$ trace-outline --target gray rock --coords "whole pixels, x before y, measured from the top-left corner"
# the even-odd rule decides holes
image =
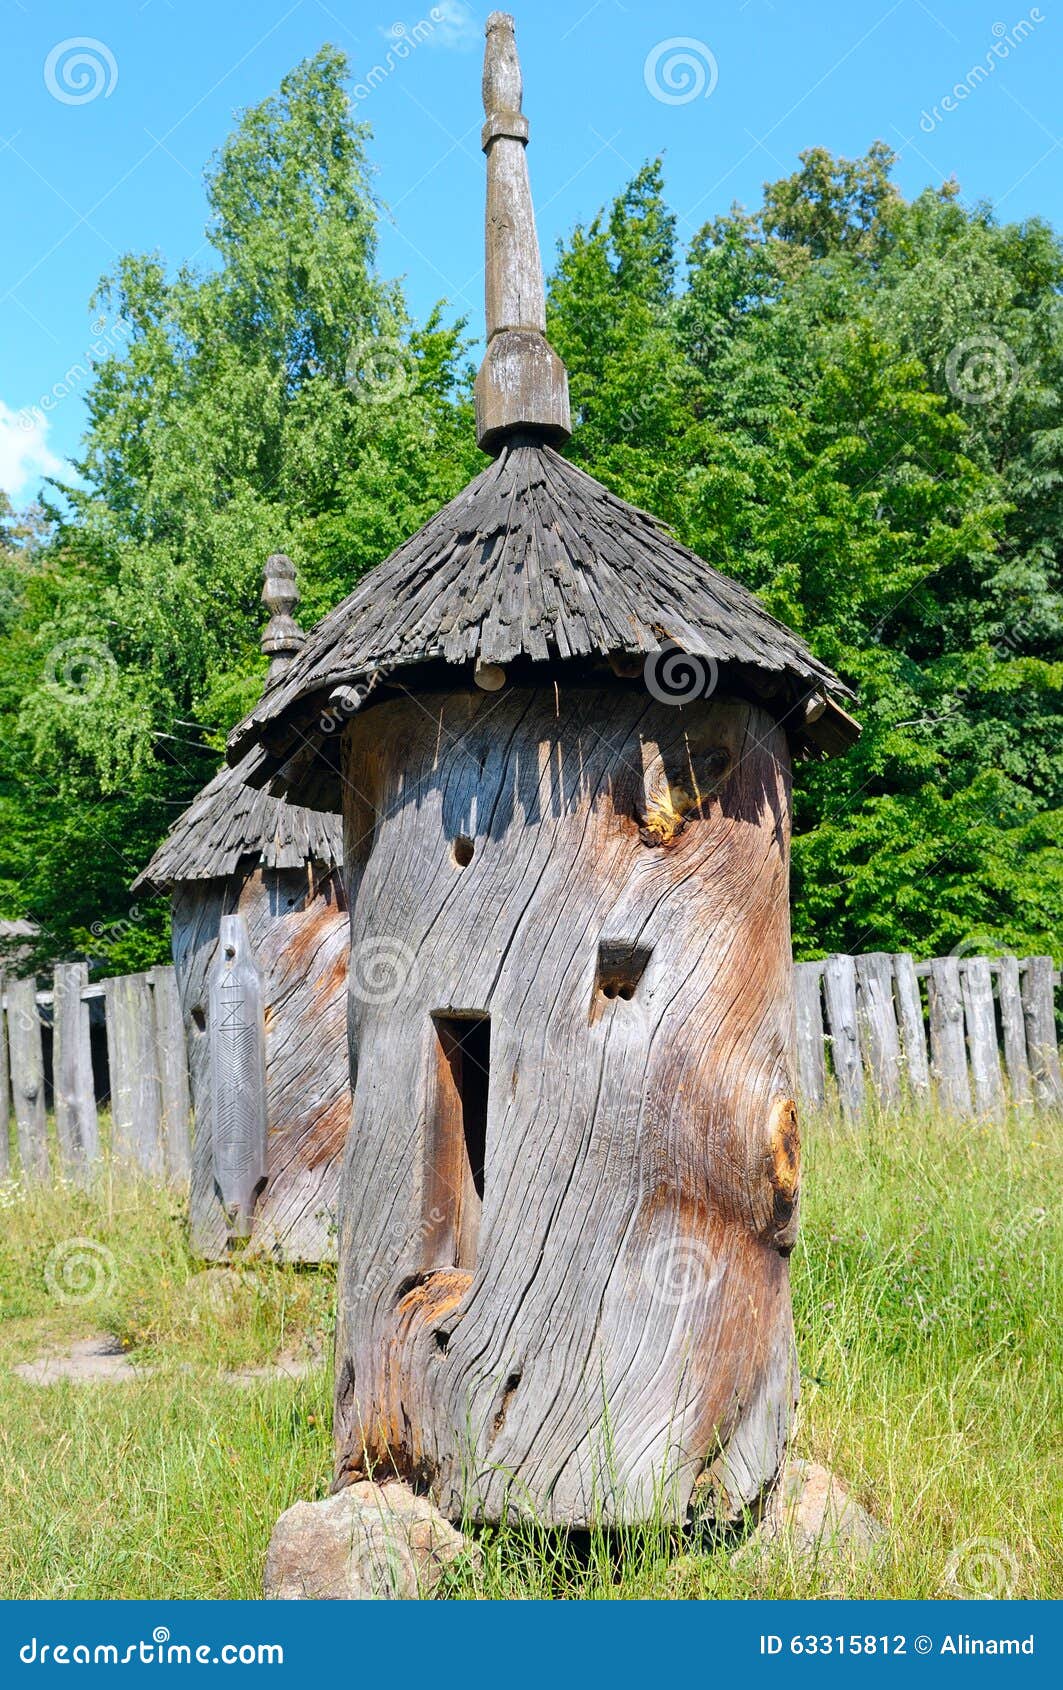
[[[274,1528],[266,1558],[264,1592],[267,1599],[413,1599],[432,1595],[448,1566],[468,1550],[464,1538],[429,1502],[399,1483],[358,1482],[319,1502],[299,1502],[282,1514]]]
[[[835,1476],[827,1468],[802,1460],[789,1460],[765,1513],[746,1548],[769,1552],[785,1547],[799,1560],[809,1562],[824,1556],[839,1557],[851,1561],[868,1559],[877,1551],[885,1536],[883,1527],[850,1496]]]

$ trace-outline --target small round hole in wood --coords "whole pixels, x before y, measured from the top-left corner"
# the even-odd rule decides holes
[[[206,1032],[206,1018],[204,1008],[200,1005],[196,1005],[192,1011],[192,1020],[195,1030],[200,1033]]]
[[[452,855],[455,862],[458,866],[463,868],[469,865],[473,859],[475,849],[473,840],[467,836],[460,835],[455,838],[452,847]]]

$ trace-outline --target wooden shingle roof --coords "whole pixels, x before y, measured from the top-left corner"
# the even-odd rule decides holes
[[[165,891],[182,882],[228,877],[242,868],[300,868],[308,861],[325,868],[342,865],[342,827],[338,816],[296,805],[247,784],[248,763],[220,769],[181,816],[132,886],[135,891],[151,886]]]
[[[851,696],[848,688],[814,656],[803,640],[770,615],[748,589],[717,571],[675,540],[653,516],[628,504],[548,446],[516,439],[506,443],[495,461],[408,541],[366,575],[351,595],[320,621],[278,682],[230,738],[230,755],[241,758],[255,745],[265,746],[275,764],[315,735],[315,723],[336,688],[366,682],[415,686],[414,669],[440,663],[472,674],[478,665],[567,664],[572,660],[642,660],[673,645],[709,664],[777,678],[790,699],[816,692],[829,702]]]

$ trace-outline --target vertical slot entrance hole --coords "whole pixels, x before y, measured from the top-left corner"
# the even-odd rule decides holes
[[[451,1265],[471,1271],[475,1266],[484,1188],[490,1057],[490,1018],[484,1014],[435,1014],[436,1068],[434,1109],[428,1148],[430,1160],[428,1186],[432,1255],[437,1265]]]

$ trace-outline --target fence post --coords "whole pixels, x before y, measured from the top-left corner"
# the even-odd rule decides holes
[[[1013,956],[1002,956],[997,963],[999,997],[1005,1064],[1011,1099],[1015,1104],[1027,1104],[1032,1098],[1031,1074],[1027,1056],[1026,1029],[1020,986],[1019,961]]]
[[[903,952],[893,957],[896,1000],[901,1042],[908,1086],[913,1093],[927,1094],[930,1086],[930,1075],[920,988],[913,957]]]
[[[36,981],[31,978],[10,980],[7,989],[11,1085],[14,1099],[18,1145],[23,1177],[28,1182],[48,1180],[49,1158],[46,1131],[46,1107],[42,1031],[36,997]]]
[[[814,962],[794,964],[794,975],[797,1085],[800,1099],[805,1106],[823,1104],[825,1094],[824,1028],[821,995],[822,964]]]
[[[1004,1098],[998,1051],[998,1042],[991,973],[988,959],[983,956],[968,956],[960,969],[975,1107],[979,1114],[998,1114],[1002,1111]]]
[[[0,1180],[10,1176],[10,1092],[6,1016],[4,1009],[4,977],[0,972]]]
[[[146,973],[110,978],[105,983],[105,995],[113,1129],[112,1150],[115,1161],[135,1164],[145,1176],[161,1177],[164,1173],[160,1131],[161,1117],[160,1083],[156,1067],[152,998]]]
[[[182,1015],[174,967],[159,965],[149,971],[153,1002],[156,1055],[156,1066],[159,1077],[164,1160],[167,1177],[174,1185],[187,1186],[190,1175],[190,1095],[186,1045]]]
[[[900,1044],[893,998],[893,964],[891,955],[884,953],[866,953],[856,958],[856,971],[858,994],[858,1023],[868,1067],[880,1100],[885,1106],[896,1106],[900,1100]]]
[[[88,965],[82,962],[56,964],[54,971],[54,999],[53,1084],[60,1165],[64,1174],[82,1183],[87,1180],[99,1156],[99,1138],[91,1053],[89,1007],[82,994],[88,983]]]
[[[265,1023],[261,981],[252,953],[245,919],[238,915],[221,916],[217,956],[209,980],[208,1012],[211,1091],[212,1150],[215,1180],[226,1214],[230,1237],[245,1238],[251,1234],[255,1206],[267,1173],[267,1111],[265,1065]]]
[[[826,959],[823,970],[824,992],[831,1042],[834,1071],[843,1108],[850,1114],[857,1115],[862,1111],[864,1100],[864,1077],[861,1062],[858,1035],[855,968],[854,959],[847,955],[836,955]]]
[[[971,1099],[964,1034],[963,1006],[958,958],[952,956],[931,960],[929,967],[929,990],[930,1041],[932,1068],[938,1084],[942,1106],[947,1110],[963,1114],[971,1112]]]
[[[1022,997],[1026,1022],[1028,1055],[1037,1101],[1047,1106],[1063,1101],[1063,1078],[1061,1074],[1055,1020],[1053,959],[1049,957],[1028,957],[1023,964]]]

